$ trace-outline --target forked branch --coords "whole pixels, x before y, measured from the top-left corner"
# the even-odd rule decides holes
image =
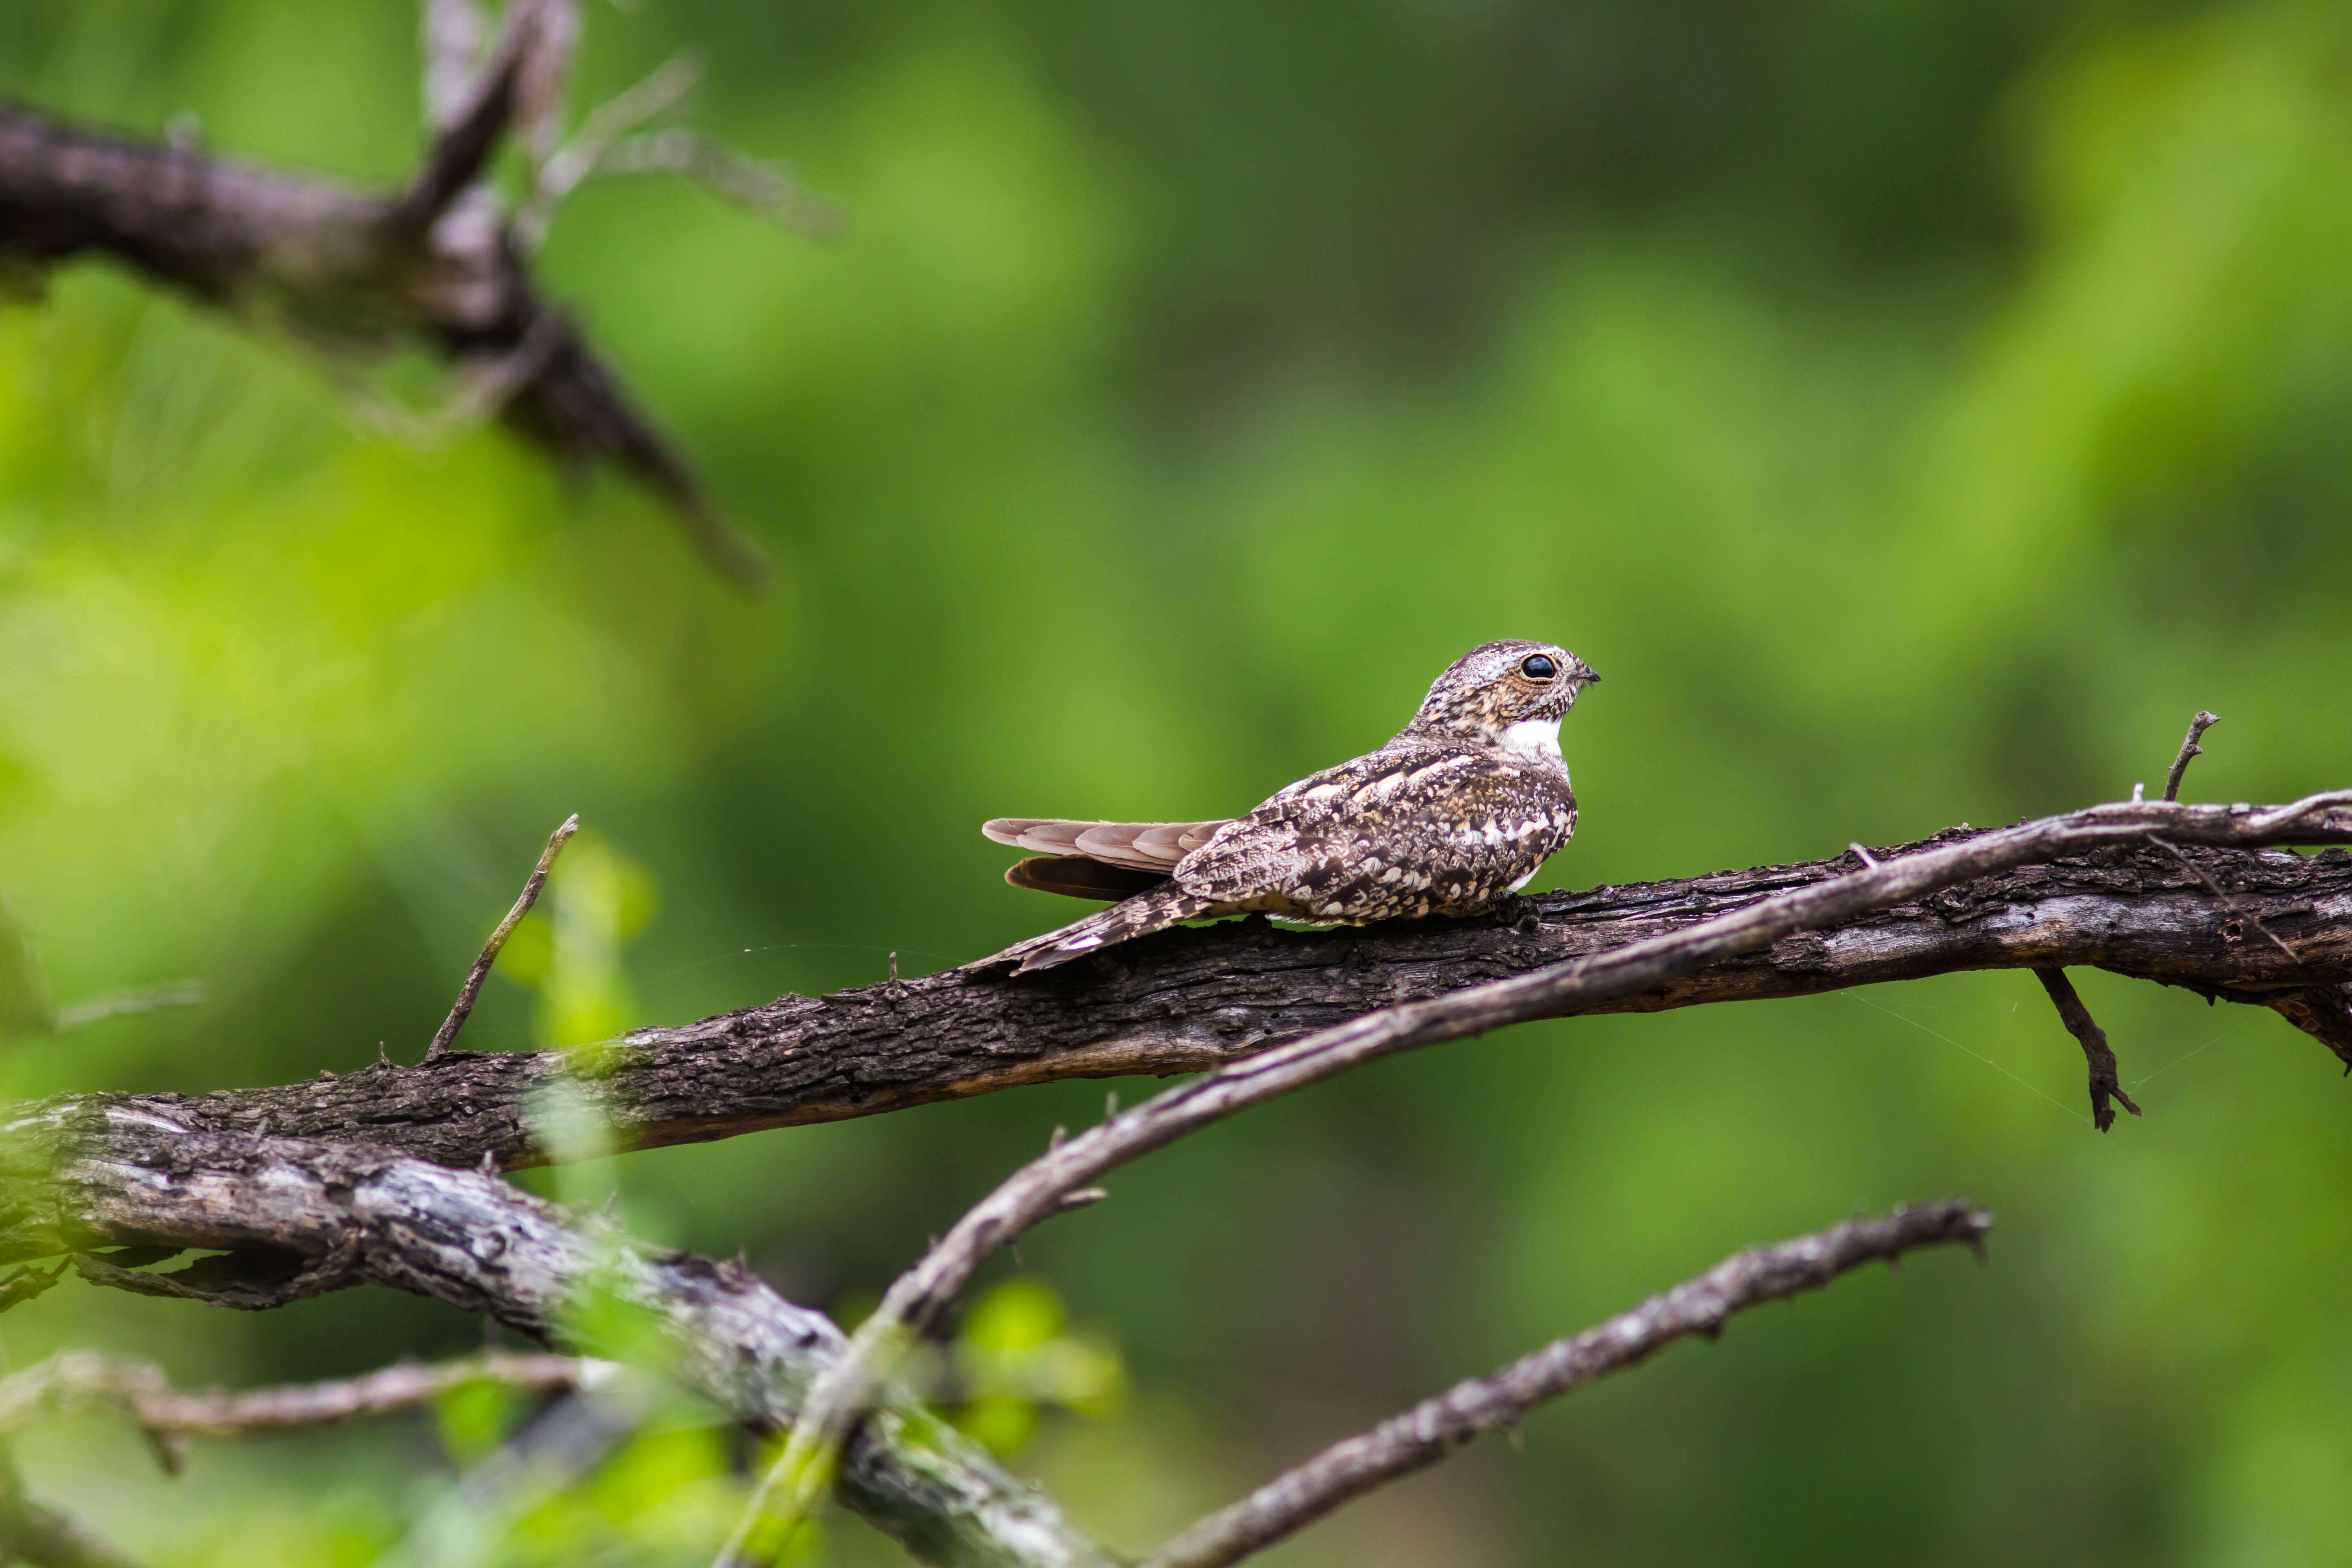
[[[453,420],[385,420],[422,430],[493,414],[574,470],[608,462],[658,494],[715,566],[747,584],[761,576],[764,558],[709,502],[686,460],[635,404],[564,311],[543,297],[530,266],[530,239],[545,227],[556,195],[536,202],[520,231],[487,178],[498,151],[518,132],[542,163],[548,154],[578,24],[575,0],[510,0],[500,33],[478,66],[487,26],[467,0],[425,0],[429,143],[416,174],[398,191],[360,191],[314,174],[269,170],[216,156],[190,142],[122,135],[68,123],[27,108],[0,105],[0,266],[26,280],[70,258],[102,254],[247,323],[282,331],[325,355],[344,377],[400,342],[417,342],[446,361],[454,373]],[[688,171],[708,176],[717,155]]]

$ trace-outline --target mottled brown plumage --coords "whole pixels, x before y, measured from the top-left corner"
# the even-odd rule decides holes
[[[1557,739],[1559,722],[1596,675],[1572,654],[1551,645],[1509,639],[1482,645],[1441,675],[1410,724],[1381,749],[1290,784],[1241,819],[1188,824],[1124,824],[997,818],[982,830],[998,842],[1045,852],[1007,872],[1011,883],[1082,897],[1121,898],[1112,909],[1009,948],[983,963],[1041,970],[1182,921],[1258,910],[1316,923],[1360,923],[1387,919],[1475,913],[1518,889],[1573,833],[1578,810]]]

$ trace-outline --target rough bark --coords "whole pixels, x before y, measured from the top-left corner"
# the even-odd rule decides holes
[[[673,1374],[758,1430],[789,1426],[807,1389],[847,1342],[829,1318],[785,1300],[744,1268],[685,1254],[652,1254],[483,1173],[455,1171],[377,1149],[198,1131],[148,1113],[118,1110],[75,1112],[70,1155],[53,1172],[9,1173],[19,1245],[78,1252],[77,1266],[101,1283],[236,1306],[263,1306],[360,1284],[385,1285],[490,1316],[535,1339],[589,1353],[612,1347],[583,1340],[583,1325],[610,1316],[575,1310],[598,1293],[659,1331],[674,1357]],[[840,1498],[928,1563],[973,1568],[1106,1568],[1108,1561],[1041,1495],[1000,1469],[969,1441],[910,1407],[880,1406],[845,1453]],[[89,1247],[233,1248],[173,1273],[142,1272],[86,1256]]]
[[[2252,850],[2283,842],[2339,842],[2352,836],[2351,791],[2263,810],[2134,801],[2095,806],[1879,858],[1857,849],[1858,866],[1725,910],[1704,921],[1430,998],[1379,1008],[1167,1089],[1036,1156],[967,1212],[914,1266],[902,1273],[854,1335],[850,1350],[814,1387],[789,1448],[770,1475],[799,1474],[800,1507],[808,1505],[809,1460],[841,1437],[877,1388],[898,1345],[932,1321],[991,1255],[1055,1212],[1076,1188],[1214,1122],[1382,1058],[1528,1020],[1555,1016],[1663,992],[1712,965],[1769,952],[1790,937],[1822,935],[1853,921],[1912,904],[1926,906],[1960,888],[2078,852],[2157,843],[2231,910],[2244,910],[2171,840]],[[2302,962],[2293,945],[2269,932],[2265,938],[2291,963]]]
[[[64,1097],[20,1110],[0,1141],[0,1263],[67,1253],[84,1278],[116,1287],[257,1310],[359,1283],[386,1284],[491,1315],[541,1339],[566,1340],[583,1290],[614,1294],[667,1334],[682,1378],[751,1425],[824,1429],[834,1404],[845,1422],[841,1495],[929,1561],[946,1563],[1095,1563],[1105,1560],[1046,1503],[905,1405],[870,1403],[871,1371],[826,1319],[787,1304],[740,1269],[684,1256],[655,1257],[514,1191],[475,1165],[539,1158],[523,1127],[524,1097],[561,1075],[598,1100],[625,1140],[644,1145],[874,1111],[1055,1077],[1214,1068],[1312,1031],[1276,1052],[1172,1093],[1211,1119],[1357,1059],[1527,1018],[1787,995],[1965,969],[2087,964],[2277,1008],[2352,1060],[2345,982],[2352,963],[2352,856],[2287,854],[2263,846],[2352,840],[2352,813],[2332,795],[2272,810],[2146,803],[2102,806],[1984,836],[1955,829],[1916,850],[1546,898],[1494,921],[1306,934],[1250,928],[1171,932],[1040,980],[959,972],[824,999],[791,998],[678,1030],[645,1030],[587,1055],[449,1053],[435,1063],[240,1095]],[[1166,1095],[1083,1135],[1008,1184],[1038,1185],[1024,1224],[1066,1206],[1074,1182],[1181,1134],[1184,1107],[1153,1111]],[[171,1273],[142,1272],[159,1254],[192,1247],[226,1252]],[[975,1210],[979,1252],[1018,1233]],[[1114,1159],[1082,1161],[1094,1143],[1124,1139]],[[1147,1110],[1170,1127],[1126,1135]]]
[[[1059,1079],[1202,1071],[1398,1001],[1423,1000],[1680,929],[1856,868],[1851,853],[1830,860],[1540,896],[1527,902],[1535,921],[1428,921],[1315,933],[1235,923],[1164,932],[1050,975],[1013,978],[953,972],[812,998],[793,995],[686,1026],[640,1030],[605,1048],[586,1089],[625,1143],[640,1147],[711,1141],[758,1129],[847,1118]],[[2189,847],[2193,868],[2166,851],[2126,844],[1991,876],[1705,967],[1657,988],[1589,1009],[1617,1013],[1788,997],[1972,970],[2080,966],[2186,987],[2212,998],[2272,1006],[2352,1065],[2352,854]],[[194,1127],[378,1144],[450,1166],[542,1163],[525,1112],[532,1092],[576,1070],[562,1052],[457,1053],[423,1068],[381,1067],[289,1086],[200,1095],[85,1095],[48,1102],[45,1113],[76,1104],[151,1111]],[[1959,828],[1880,857],[1969,837]],[[2199,869],[2228,891],[2235,909],[2219,903]]]

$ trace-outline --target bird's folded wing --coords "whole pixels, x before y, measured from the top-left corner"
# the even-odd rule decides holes
[[[1006,870],[1005,880],[1011,886],[1073,897],[1115,902],[1169,883],[1166,873],[1146,871],[1109,864],[1083,856],[1042,856],[1023,859]]]
[[[1078,856],[1129,869],[1164,874],[1227,824],[1224,820],[1190,823],[1125,823],[1054,819],[1002,818],[984,823],[982,832],[996,842],[1051,856]]]

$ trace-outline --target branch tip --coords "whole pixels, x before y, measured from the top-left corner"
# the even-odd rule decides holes
[[[483,946],[467,977],[452,1010],[429,1046],[423,1061],[430,1063],[445,1055],[470,1014],[484,981],[504,943],[537,901],[557,856],[580,827],[580,819],[576,813],[567,817],[552,835],[516,902]]]
[[[2168,802],[2176,801],[2186,771],[2191,759],[2202,753],[2201,738],[2204,732],[2219,721],[2219,715],[2200,710],[2193,717],[2185,739],[2168,773],[2162,798]]]
[[[2116,1118],[2110,1101],[2118,1102],[2137,1118],[2144,1113],[2119,1083],[2117,1059],[2105,1032],[2091,1016],[2063,967],[2037,967],[2033,972],[2043,985],[2067,1030],[2078,1040],[2085,1057],[2094,1124],[2102,1134],[2112,1128]]]

